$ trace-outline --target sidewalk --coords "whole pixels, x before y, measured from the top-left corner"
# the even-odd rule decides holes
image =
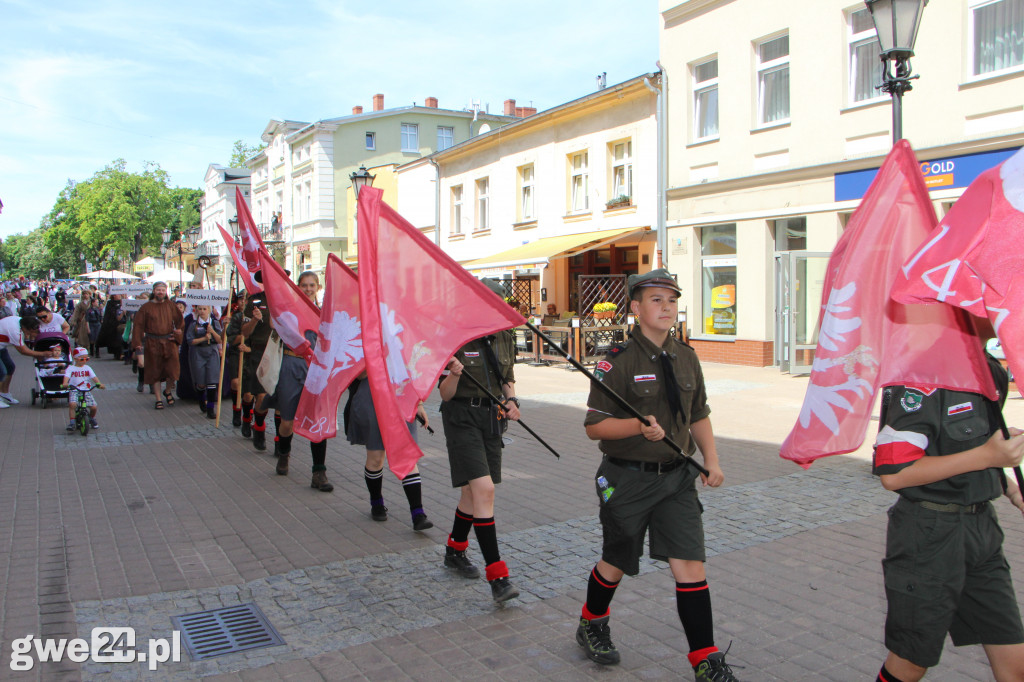
[[[513,424],[496,505],[499,543],[522,598],[495,608],[486,582],[461,580],[440,566],[457,496],[450,484],[436,395],[427,407],[437,435],[421,434],[424,505],[436,528],[415,534],[398,480],[385,473],[384,494],[391,512],[387,523],[372,522],[362,475],[364,453],[337,438],[329,442],[327,463],[334,494],[309,489],[309,444],[296,438],[289,477],[275,476],[273,457],[257,452],[230,427],[230,403],[224,402],[226,422],[216,429],[191,402],[156,412],[150,394],[137,394],[130,368],[104,358],[91,364],[111,390],[98,392],[100,430],[85,437],[65,434],[66,409],[29,406],[30,362],[17,354],[14,392],[24,403],[0,412],[0,632],[0,679],[304,679],[406,680],[689,679],[684,640],[675,610],[671,576],[664,564],[643,563],[640,577],[624,579],[613,604],[612,630],[623,661],[608,669],[586,660],[573,637],[589,571],[598,557],[600,537],[592,478],[599,456],[582,429],[587,379],[565,369],[516,366],[525,421],[563,455],[558,460]],[[806,471],[778,458],[778,447],[796,419],[807,381],[767,369],[707,364],[704,371],[727,485],[702,492],[718,641],[743,680],[871,680],[885,655],[881,640],[885,607],[880,570],[886,509],[893,499],[869,473],[869,449],[819,462]],[[152,672],[143,663],[46,663],[24,673],[11,671],[11,641],[24,636],[88,638],[94,626],[132,626],[142,649],[150,638],[170,638],[172,616],[251,602],[257,604],[286,643],[194,662],[187,655]],[[948,648],[931,680],[988,680],[982,650]],[[1000,501],[1010,563],[1024,576],[1024,519]],[[1024,424],[1024,401],[1016,396],[1007,408],[1009,424]],[[481,563],[474,540],[469,554]]]

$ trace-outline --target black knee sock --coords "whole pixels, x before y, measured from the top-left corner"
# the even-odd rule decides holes
[[[500,553],[498,547],[495,522],[494,516],[487,518],[474,518],[473,523],[473,528],[486,564],[490,565],[500,560]]]
[[[676,593],[677,611],[689,644],[691,656],[702,653],[696,661],[691,657],[691,665],[695,665],[705,658],[707,654],[715,651],[712,613],[710,595],[707,580],[693,583],[676,583]]]
[[[448,546],[460,551],[465,550],[468,545],[468,536],[471,528],[473,527],[474,519],[471,513],[467,514],[457,507],[452,529],[447,544]]]
[[[142,366],[138,366],[138,384],[140,387],[144,385],[145,368]]]
[[[583,608],[582,617],[588,620],[608,615],[610,604],[620,581],[613,582],[605,578],[600,574],[595,565],[589,578],[588,583],[586,602]]]
[[[279,412],[275,410],[275,414],[273,419],[275,428],[275,434],[280,434],[281,424],[282,420]]]
[[[904,682],[902,679],[895,676],[883,665],[876,679],[876,682]]]
[[[206,398],[207,410],[214,410],[217,399],[217,394],[218,384],[208,384],[206,387]]]
[[[259,431],[265,431],[265,424],[266,412],[261,414],[254,411],[253,415],[254,419],[254,428]]]
[[[312,469],[313,473],[321,471],[326,471],[325,461],[326,459],[326,450],[327,446],[326,439],[318,442],[311,442],[310,445],[312,456]]]
[[[243,399],[242,404],[242,418],[244,423],[251,423],[252,421],[254,404],[254,400],[247,400]]]
[[[235,412],[241,412],[241,407],[239,403],[238,395],[237,391],[233,390],[231,391],[232,411]]]
[[[286,456],[290,454],[291,446],[293,435],[289,435],[287,436],[280,436],[278,440],[278,454],[281,455]]]
[[[414,517],[423,513],[422,502],[422,494],[421,477],[418,472],[414,472],[405,477],[402,481],[403,489],[407,498],[412,516]]]
[[[364,480],[369,493],[370,501],[372,506],[379,506],[383,505],[382,490],[382,484],[383,468],[376,471],[372,471],[364,467]]]

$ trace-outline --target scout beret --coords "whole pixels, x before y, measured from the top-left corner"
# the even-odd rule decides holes
[[[658,268],[642,274],[630,275],[627,281],[628,297],[632,298],[635,290],[638,288],[649,287],[661,287],[673,290],[679,295],[681,295],[681,290],[677,284],[673,275],[666,268]]]

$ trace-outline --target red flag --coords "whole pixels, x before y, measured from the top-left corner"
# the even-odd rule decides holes
[[[254,278],[246,263],[239,253],[238,245],[228,232],[218,223],[217,226],[221,233],[223,239],[235,264],[237,272],[247,291],[251,295],[261,292],[263,288]]]
[[[432,391],[441,372],[457,349],[472,339],[522,324],[522,317],[380,199],[381,190],[363,186],[358,197],[359,293],[366,369],[379,424],[392,472],[402,479],[411,472],[421,454],[405,426],[415,415],[417,404]]]
[[[810,380],[798,421],[782,446],[780,455],[805,467],[819,457],[854,451],[863,441],[878,388],[887,385],[913,385],[924,389],[947,388],[996,395],[978,337],[966,316],[944,307],[900,304],[890,299],[890,292],[905,259],[925,240],[937,221],[919,167],[909,143],[900,140],[890,152],[833,251],[825,277],[820,318],[820,330]]]
[[[991,321],[1006,353],[1006,359],[1015,377],[1024,377],[1024,149],[999,165],[986,171],[976,179],[954,205],[931,236],[906,262],[893,293],[894,300],[910,303],[938,301],[967,310],[972,314]]]
[[[292,351],[305,357],[308,363],[312,360],[313,354],[310,342],[305,336],[306,331],[316,333],[319,326],[320,312],[316,305],[308,299],[264,248],[260,253],[263,283],[271,316],[271,324],[282,340]]]
[[[236,206],[243,256],[250,272],[256,272],[261,268],[260,257],[260,250],[265,248],[261,237],[253,219],[248,205],[239,188],[236,186]]]
[[[357,277],[335,254],[329,254],[326,272],[326,284],[316,346],[297,409],[294,427],[295,432],[313,441],[336,437],[337,407],[342,394],[352,381],[365,370],[359,316],[359,294]]]

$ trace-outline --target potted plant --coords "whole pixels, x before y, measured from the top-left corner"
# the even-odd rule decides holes
[[[611,199],[606,202],[606,209],[611,209],[631,206],[631,197],[623,194]]]
[[[617,309],[617,304],[610,302],[598,302],[593,307],[593,317],[596,319],[610,319],[614,316]]]

